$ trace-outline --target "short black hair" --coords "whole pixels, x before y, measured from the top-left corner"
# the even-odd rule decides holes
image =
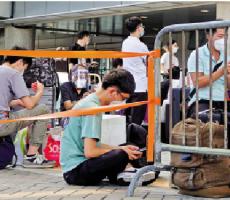
[[[23,64],[28,64],[28,66],[29,68],[32,64],[32,59],[31,57],[15,56],[5,56],[4,59],[3,63],[4,62],[10,62],[8,63],[12,64],[16,62],[21,59],[23,60]],[[15,46],[10,50],[26,50],[28,49],[21,47]]]
[[[217,30],[218,29],[222,29],[221,26],[220,28],[212,28],[212,34],[215,34]],[[208,36],[210,33],[210,29],[205,29],[205,32]],[[223,19],[219,18],[214,21],[223,21]],[[224,28],[224,27],[223,26],[223,28]]]
[[[216,33],[217,31],[217,29],[223,29],[221,28],[212,28],[212,35]],[[210,35],[210,29],[205,29],[205,33],[208,35]]]
[[[125,22],[127,30],[131,33],[135,32],[138,26],[142,24],[142,22],[141,18],[137,17],[138,16],[135,16],[131,17],[127,19],[126,20]]]
[[[114,59],[112,61],[112,65],[114,69],[118,67],[118,65],[123,66],[123,59],[119,58]]]
[[[90,36],[90,35],[89,31],[82,31],[77,34],[77,39],[83,39],[86,35],[86,37]]]
[[[133,94],[136,86],[135,81],[133,76],[129,71],[122,69],[114,69],[109,72],[109,73],[104,76],[102,83],[102,88],[104,89],[108,89],[106,88],[114,86],[118,88],[121,92],[130,94],[131,95]]]
[[[172,40],[172,46],[175,42],[176,44],[176,40]],[[169,46],[169,40],[166,45],[167,45],[168,48]]]

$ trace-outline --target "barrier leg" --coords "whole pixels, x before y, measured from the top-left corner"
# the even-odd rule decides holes
[[[157,177],[158,176],[160,171],[169,171],[171,170],[171,166],[159,166],[149,165],[144,167],[140,169],[139,169],[131,181],[129,186],[128,188],[127,197],[132,197],[134,195],[134,191],[135,189],[138,185],[139,180],[141,176],[145,173],[150,171],[154,171],[156,175],[156,179]]]

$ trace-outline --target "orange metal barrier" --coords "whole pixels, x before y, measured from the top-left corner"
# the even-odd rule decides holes
[[[0,55],[14,56],[35,57],[48,57],[53,58],[57,57],[62,58],[119,58],[132,57],[147,56],[148,62],[147,70],[148,78],[148,101],[137,102],[133,103],[109,106],[103,106],[89,109],[73,110],[66,111],[26,118],[14,119],[4,120],[0,120],[0,124],[16,122],[16,121],[31,120],[48,119],[55,118],[70,117],[74,117],[82,115],[92,115],[96,114],[100,112],[105,112],[117,110],[131,107],[143,105],[148,103],[148,127],[147,150],[147,158],[148,162],[154,162],[154,152],[155,146],[154,139],[155,133],[154,135],[155,127],[155,105],[160,105],[160,97],[155,97],[154,72],[154,58],[160,58],[160,50],[156,50],[146,53],[121,52],[113,51],[49,51],[33,50],[35,51],[29,50],[0,50]]]

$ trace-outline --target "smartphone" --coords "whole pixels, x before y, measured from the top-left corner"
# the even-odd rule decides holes
[[[146,147],[139,149],[138,151],[142,152],[146,151]]]

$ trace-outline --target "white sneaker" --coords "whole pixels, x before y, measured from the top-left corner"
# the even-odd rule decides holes
[[[53,168],[55,166],[56,162],[54,161],[49,161],[45,159],[43,155],[37,154],[31,157],[24,156],[23,163],[23,167],[26,168]]]
[[[128,186],[130,183],[132,179],[135,176],[136,172],[140,169],[133,168],[129,168],[124,171],[118,174],[117,179],[117,181],[118,185],[123,186]],[[145,173],[139,178],[138,185],[140,185],[144,186],[149,184],[156,180],[156,175],[154,171],[150,171]]]

